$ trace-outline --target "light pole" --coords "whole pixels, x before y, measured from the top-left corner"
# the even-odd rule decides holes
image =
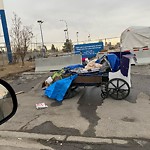
[[[88,41],[91,41],[91,38],[89,37],[91,37],[89,33],[88,37]]]
[[[67,41],[67,36],[66,32],[67,34],[67,29],[64,30],[65,34],[65,38]]]
[[[45,57],[45,53],[44,44],[43,36],[42,27],[42,23],[45,21],[39,20],[36,22],[39,23],[41,35],[42,43],[42,47],[43,57]]]
[[[79,32],[76,32],[77,40],[77,45],[78,43],[78,36]]]
[[[59,20],[65,22],[66,28],[67,29],[63,30],[67,32],[67,38],[69,41],[69,35],[68,26],[66,20]]]
[[[32,32],[29,32],[29,34],[31,34],[30,40],[31,44],[31,52],[32,50],[32,43],[33,45],[32,41],[33,37],[34,37]]]

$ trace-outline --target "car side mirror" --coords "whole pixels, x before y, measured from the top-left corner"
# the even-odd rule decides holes
[[[16,113],[18,105],[16,95],[12,87],[5,81],[0,79],[0,125],[2,124],[14,116],[15,112]]]

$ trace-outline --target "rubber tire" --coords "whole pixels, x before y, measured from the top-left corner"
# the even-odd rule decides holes
[[[130,92],[130,88],[128,83],[124,80],[120,78],[113,78],[115,79],[111,79],[107,84],[106,89],[108,93],[108,95],[112,98],[116,100],[120,100],[124,99],[128,96]],[[127,88],[127,90],[122,89],[120,88],[124,86],[128,87]],[[109,88],[110,84],[114,86],[114,88]],[[120,82],[124,83],[120,86],[119,87],[119,82]],[[114,85],[113,82],[117,82],[117,85]],[[126,95],[122,94],[121,93],[123,93],[123,90],[125,94]],[[116,92],[117,94],[118,95],[115,94]],[[118,94],[120,93],[120,95]]]

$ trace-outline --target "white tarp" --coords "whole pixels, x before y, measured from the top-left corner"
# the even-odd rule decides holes
[[[121,35],[120,42],[121,40],[122,50],[122,51],[127,50],[133,50],[135,48],[142,48],[146,47],[150,48],[150,27],[145,27],[137,26],[133,26],[135,27],[130,27],[125,30]]]

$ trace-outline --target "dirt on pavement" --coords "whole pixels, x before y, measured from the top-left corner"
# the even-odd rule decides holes
[[[14,76],[20,74],[20,73],[30,71],[35,69],[35,62],[32,62],[26,61],[23,67],[21,62],[16,64],[5,64],[4,66],[0,66],[0,78],[4,79],[8,77]]]

